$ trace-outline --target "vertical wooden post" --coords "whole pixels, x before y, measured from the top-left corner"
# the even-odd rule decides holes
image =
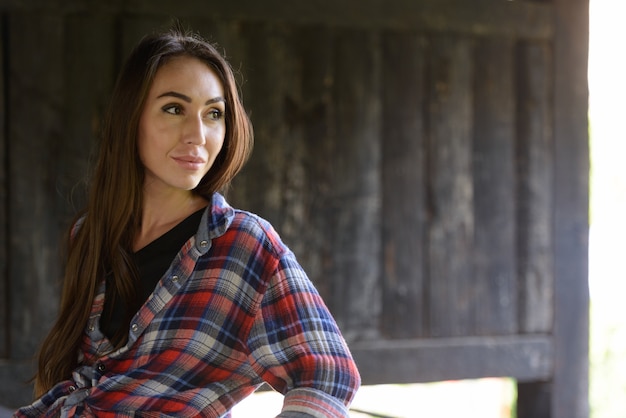
[[[588,94],[587,71],[589,11],[588,0],[555,0],[554,83],[554,129],[553,212],[554,310],[553,335],[555,364],[553,377],[550,382],[531,382],[518,384],[518,418],[524,418],[585,418],[589,416],[588,386],[589,382],[589,322],[588,257],[589,149],[588,140]]]
[[[551,402],[553,398],[552,393],[552,384],[547,382],[532,382],[530,383],[522,383],[518,384],[517,418],[551,418]]]
[[[7,43],[7,35],[6,20],[0,16],[0,359],[7,358],[9,354],[9,343],[8,320],[9,307],[8,288],[8,277],[7,272],[8,262],[7,227],[8,223],[7,214],[7,198],[8,194],[7,185],[6,148],[7,119],[6,114],[8,109],[6,105],[7,91],[6,83],[7,77],[5,70],[6,66],[5,59]]]
[[[552,416],[556,418],[581,418],[589,416],[588,386],[589,380],[589,325],[588,252],[589,158],[588,129],[588,91],[587,74],[589,7],[589,0],[555,0],[555,94],[554,98],[555,118],[555,137],[554,207],[559,209],[554,213],[555,309],[554,336],[555,340],[555,368],[552,407]]]

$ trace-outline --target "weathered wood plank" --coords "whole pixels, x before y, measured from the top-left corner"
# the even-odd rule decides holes
[[[236,187],[230,194],[238,206],[258,213],[270,221],[280,233],[289,245],[297,246],[297,214],[302,212],[301,196],[303,177],[301,158],[302,152],[294,127],[289,125],[286,114],[299,100],[299,81],[300,71],[295,52],[292,48],[293,33],[287,26],[264,24],[249,24],[242,27],[243,47],[247,81],[245,87],[246,107],[249,109],[255,132],[255,150],[245,172],[241,174]],[[270,63],[281,63],[276,65]]]
[[[66,227],[67,223],[86,203],[86,184],[89,167],[95,153],[95,145],[100,132],[101,122],[116,76],[116,52],[115,20],[109,16],[80,15],[65,17],[65,38],[66,58],[64,62],[65,68],[65,89],[67,93],[66,112],[67,126],[59,144],[65,155],[55,162],[56,185],[59,195],[57,201],[61,226]]]
[[[329,307],[341,322],[344,311],[340,306],[330,302],[336,285],[335,280],[350,280],[346,277],[334,277],[334,255],[331,243],[336,232],[330,219],[334,218],[334,187],[337,180],[334,176],[333,166],[334,144],[331,133],[334,119],[334,104],[332,100],[333,76],[333,50],[334,40],[332,31],[324,27],[308,27],[298,31],[299,58],[301,62],[301,97],[299,103],[292,103],[291,110],[287,115],[290,124],[296,124],[302,136],[302,164],[305,175],[303,187],[304,217],[299,236],[293,238],[302,241],[298,257],[325,300],[329,301]]]
[[[517,81],[517,135],[516,158],[518,170],[517,198],[518,202],[518,276],[520,296],[520,331],[527,333],[551,331],[553,322],[553,308],[554,286],[552,256],[553,228],[553,138],[552,103],[551,98],[553,87],[551,80],[552,64],[549,45],[542,43],[531,43],[523,42],[518,46],[517,61],[518,72]]]
[[[428,250],[427,261],[429,270],[427,307],[430,335],[434,337],[446,337],[472,334],[473,321],[471,314],[475,298],[473,294],[472,248],[474,239],[473,206],[473,191],[471,167],[472,149],[472,92],[473,84],[471,44],[469,40],[450,36],[433,38],[430,44],[428,118],[428,184],[429,226],[427,240]]]
[[[554,252],[555,291],[554,304],[554,332],[556,357],[552,409],[552,417],[557,418],[583,418],[589,416],[588,388],[589,384],[589,321],[588,248],[589,167],[587,66],[588,52],[589,0],[554,0],[556,31],[554,47],[554,108],[554,185]]]
[[[11,358],[16,360],[28,358],[35,352],[41,338],[50,326],[57,309],[60,273],[60,257],[59,248],[62,232],[58,222],[56,181],[58,162],[65,157],[65,151],[60,145],[65,134],[65,108],[64,23],[61,17],[26,14],[12,14],[9,20],[9,82],[11,86],[9,93],[9,106],[12,115],[8,135],[9,187],[11,191],[11,203],[9,211],[10,258],[17,261],[10,264],[8,277],[20,279],[11,281],[9,292],[11,300]]]
[[[7,172],[8,170],[6,157],[7,137],[6,139],[8,115],[7,114],[8,110],[5,102],[7,87],[5,84],[8,78],[5,74],[6,63],[5,62],[5,51],[7,47],[7,32],[8,34],[7,21],[2,17],[0,17],[0,359],[5,358],[9,355],[9,296],[8,292],[9,278],[8,272],[9,250],[7,239],[7,229],[9,221],[7,211],[7,207],[9,200],[9,196]]]
[[[0,10],[43,11],[58,13],[121,13],[131,15],[158,15],[186,17],[200,16],[217,20],[227,19],[270,22],[287,22],[291,24],[326,24],[337,26],[358,28],[411,30],[418,29],[430,32],[451,32],[484,35],[499,35],[538,39],[548,39],[553,35],[552,4],[545,2],[476,0],[469,2],[462,0],[363,0],[355,4],[351,2],[328,0],[290,2],[288,6],[281,0],[269,0],[262,2],[255,0],[242,0],[213,3],[209,8],[204,2],[193,1],[175,2],[164,0],[137,0],[97,2],[87,2],[83,0],[5,0]]]
[[[478,40],[475,48],[473,157],[473,177],[474,247],[473,258],[474,270],[473,285],[475,298],[472,302],[475,322],[473,327],[475,335],[513,335],[518,329],[517,312],[516,252],[515,231],[515,183],[514,154],[515,137],[514,64],[515,49],[513,41],[505,38],[484,38]]]
[[[381,332],[386,336],[394,338],[411,338],[425,335],[425,318],[423,314],[427,296],[424,289],[426,265],[424,243],[426,224],[425,200],[426,195],[425,166],[425,141],[423,104],[425,100],[425,39],[417,35],[394,33],[385,33],[383,41],[383,134],[382,139],[383,167],[383,234],[382,238],[383,254],[383,299]]]
[[[291,27],[283,25],[258,25],[254,24],[244,27],[247,52],[245,60],[247,69],[246,98],[251,110],[251,116],[255,129],[256,142],[254,156],[250,162],[248,184],[250,192],[247,197],[253,208],[262,208],[262,214],[270,219],[289,245],[298,253],[302,253],[304,249],[302,241],[299,237],[305,208],[303,199],[305,176],[303,161],[302,126],[296,121],[299,105],[302,101],[301,94],[301,64],[294,41],[296,34]]]
[[[22,360],[18,361],[12,359],[10,360],[0,360],[0,388],[0,405],[9,408],[17,408],[31,403],[33,395],[32,386],[25,382],[31,379],[35,372],[34,364],[29,360]]]
[[[364,384],[413,383],[504,376],[511,377],[520,381],[546,380],[550,376],[554,362],[554,353],[551,338],[545,335],[529,335],[527,336],[445,338],[359,342],[351,344],[351,351],[358,365],[363,365],[360,370]]]
[[[330,300],[339,315],[341,324],[350,338],[370,337],[376,334],[380,315],[381,233],[381,126],[380,39],[375,33],[357,30],[347,30],[337,32],[334,53],[333,101],[335,105],[331,137],[334,145],[332,160],[332,170],[335,181],[333,204],[333,217],[329,220],[334,229],[331,243],[334,267],[332,277],[334,290]]]

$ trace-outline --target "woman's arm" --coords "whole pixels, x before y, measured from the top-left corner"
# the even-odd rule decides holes
[[[360,377],[355,363],[334,319],[315,288],[291,252],[287,252],[281,259],[272,277],[248,340],[252,358],[251,362],[259,374],[266,382],[285,395],[284,407],[280,417],[306,416],[323,417],[348,417],[348,408],[360,384]]]

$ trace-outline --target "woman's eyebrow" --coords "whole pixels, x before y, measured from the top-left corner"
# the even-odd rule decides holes
[[[172,91],[168,91],[158,96],[157,98],[168,97],[173,97],[178,98],[188,103],[192,103],[192,99],[190,97],[183,94]]]
[[[210,99],[205,102],[205,105],[208,105],[213,103],[220,102],[220,101],[225,103],[225,99],[223,97],[219,96],[216,97],[211,99]]]
[[[173,97],[178,98],[188,103],[192,103],[192,99],[188,96],[184,95],[184,94],[173,91],[168,91],[158,96],[157,98],[168,97]],[[214,98],[213,98],[206,101],[204,105],[207,105],[218,102],[224,102],[225,104],[225,100],[223,97],[219,96]]]

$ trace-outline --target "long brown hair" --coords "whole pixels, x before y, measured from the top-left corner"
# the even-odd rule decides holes
[[[39,352],[38,369],[35,378],[35,393],[38,398],[57,383],[70,377],[72,371],[78,364],[78,353],[98,285],[107,274],[112,280],[106,282],[124,302],[129,302],[135,297],[134,270],[130,261],[132,242],[141,218],[144,169],[139,158],[137,139],[139,121],[146,97],[159,68],[172,57],[189,56],[200,59],[215,71],[223,85],[226,104],[226,133],[223,147],[210,170],[193,192],[209,200],[213,193],[225,190],[245,163],[252,149],[253,136],[252,127],[241,101],[232,68],[213,45],[196,35],[186,32],[178,26],[166,32],[152,35],[143,39],[134,49],[124,65],[117,80],[104,121],[98,156],[93,172],[86,209],[78,226],[70,234],[59,315]]]

